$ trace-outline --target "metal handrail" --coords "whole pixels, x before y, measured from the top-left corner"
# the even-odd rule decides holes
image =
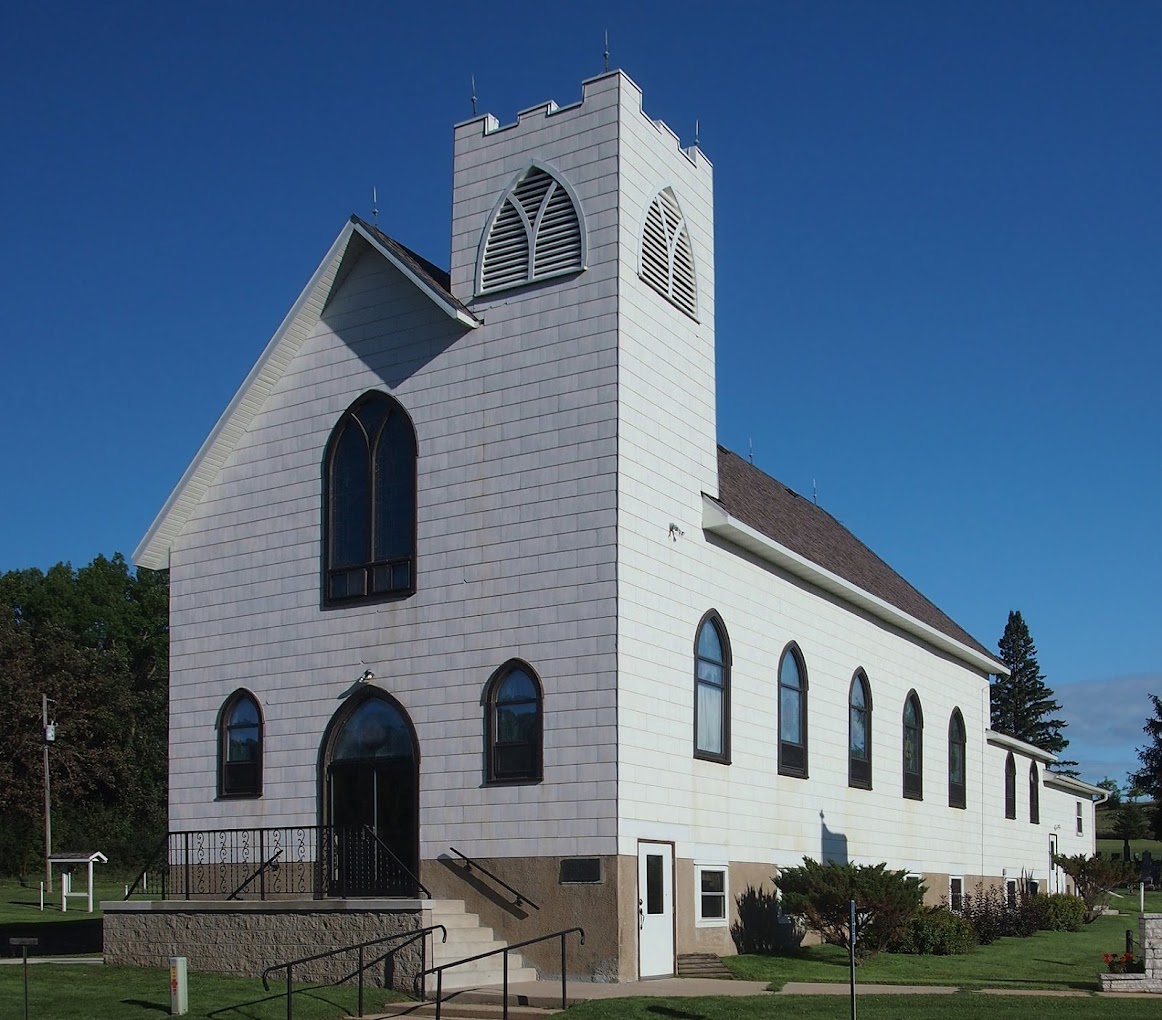
[[[454,847],[449,847],[450,851],[455,854],[466,862],[468,872],[474,868],[486,875],[510,893],[515,897],[515,906],[527,905],[539,911],[540,906],[506,882],[474,860],[468,857]]]
[[[375,965],[405,946],[418,939],[422,938],[438,929],[442,932],[442,942],[447,942],[447,929],[441,923],[424,928],[410,931],[398,932],[360,943],[350,945],[267,967],[261,975],[264,990],[270,991],[268,978],[271,973],[280,969],[286,968],[287,1020],[293,1020],[293,967],[355,950],[359,951],[358,979],[358,1016],[363,1017],[364,989],[364,974],[367,967]],[[365,963],[364,949],[401,938],[406,940],[391,951]],[[424,944],[421,965],[426,964],[426,944]],[[421,979],[426,970],[421,970]]]
[[[370,825],[364,825],[365,831],[372,836],[385,853],[386,852],[399,867],[415,884],[418,890],[424,894],[427,898],[431,899],[431,893],[391,849],[378,835]]]
[[[235,900],[243,890],[275,863],[284,851],[280,848],[267,860],[262,863],[256,871],[247,878],[235,889],[230,894],[226,900]]]
[[[423,970],[417,977],[416,983],[423,996],[426,976],[430,974],[436,974],[437,983],[435,1004],[436,1008],[435,1016],[436,1020],[441,1020],[442,990],[442,980],[444,970],[499,954],[503,954],[502,1011],[502,1020],[508,1020],[508,953],[524,947],[556,938],[560,938],[561,972],[561,1010],[567,1009],[567,986],[566,935],[577,933],[580,937],[580,944],[585,945],[585,935],[582,927],[573,927],[503,947]]]
[[[152,864],[160,858],[163,852],[167,849],[170,833],[166,832],[154,853],[147,858],[147,862],[125,894],[124,899],[127,902],[135,892],[138,886],[144,879]],[[162,898],[165,899],[164,890],[164,876],[163,881]]]

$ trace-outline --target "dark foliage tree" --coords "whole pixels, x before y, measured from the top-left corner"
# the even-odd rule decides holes
[[[50,697],[59,737],[50,747],[54,849],[101,849],[123,868],[134,867],[156,844],[166,828],[168,625],[168,580],[165,574],[142,570],[134,574],[119,554],[110,560],[102,556],[77,571],[63,563],[45,572],[34,569],[0,574],[0,704],[5,705],[6,739],[0,753],[0,868],[8,872],[35,874],[43,860],[43,770],[41,720],[41,693]]]
[[[993,676],[990,693],[992,728],[1059,755],[1069,743],[1062,733],[1067,721],[1055,715],[1062,708],[1044,681],[1037,659],[1037,651],[1026,624],[1019,611],[1010,611],[1007,623],[998,645],[1001,660],[1010,670],[1009,677]],[[1077,761],[1060,760],[1053,767],[1055,771],[1070,775],[1078,774],[1072,768]]]
[[[1154,714],[1152,718],[1148,718],[1143,729],[1149,738],[1147,744],[1137,750],[1138,757],[1142,764],[1141,768],[1130,777],[1134,786],[1140,789],[1152,799],[1153,807],[1150,812],[1150,826],[1156,839],[1162,840],[1162,698],[1152,694],[1148,696],[1153,704]]]
[[[1114,818],[1113,830],[1116,837],[1123,840],[1123,860],[1128,862],[1131,858],[1130,841],[1145,838],[1148,833],[1147,819],[1141,806],[1133,803],[1127,803],[1120,806]]]

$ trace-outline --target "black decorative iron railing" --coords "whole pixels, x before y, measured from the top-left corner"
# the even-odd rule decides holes
[[[502,982],[502,1020],[509,1020],[509,952],[553,939],[559,939],[560,946],[561,1010],[567,1009],[567,966],[566,937],[571,934],[578,933],[581,946],[585,944],[584,930],[580,927],[572,927],[458,960],[423,970],[416,978],[416,991],[422,999],[426,1000],[426,977],[435,974],[437,984],[434,1002],[436,1020],[442,1020],[443,978],[444,971],[475,961],[502,954],[503,963]]]
[[[136,879],[125,898],[142,893],[164,899],[270,899],[342,897],[389,897],[412,898],[428,894],[417,877],[416,861],[404,861],[388,839],[365,826],[290,826],[276,827],[171,831],[151,862]]]
[[[518,907],[528,906],[539,911],[540,906],[475,860],[468,857],[454,847],[449,847],[450,852],[463,860],[465,872],[470,873],[474,869],[480,872],[514,896],[515,901],[514,905]]]
[[[415,930],[394,933],[374,939],[330,950],[266,967],[261,976],[264,989],[270,991],[269,976],[276,971],[286,969],[286,1020],[293,1020],[293,975],[295,967],[352,952],[357,952],[357,968],[339,979],[336,984],[355,979],[358,985],[357,1002],[357,1016],[364,1017],[364,976],[367,969],[384,961],[415,941],[421,940],[421,979],[426,967],[426,936],[438,930],[442,932],[442,942],[447,942],[447,931],[444,925],[439,924]],[[404,940],[370,960],[366,959],[366,950],[398,940]]]

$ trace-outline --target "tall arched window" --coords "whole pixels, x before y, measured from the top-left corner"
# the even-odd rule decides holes
[[[248,691],[238,690],[223,704],[218,717],[218,793],[220,797],[258,797],[262,791],[262,753],[263,731],[262,717],[257,700]]]
[[[538,781],[543,777],[543,698],[540,682],[529,665],[513,659],[500,668],[489,681],[485,696],[486,712],[487,774],[489,782]]]
[[[778,767],[780,774],[805,778],[808,772],[808,681],[806,667],[798,646],[793,641],[783,652],[779,665],[779,722]]]
[[[1004,790],[1005,800],[1005,818],[1016,819],[1016,768],[1013,754],[1009,752],[1006,757],[1005,770],[1005,786]]]
[[[416,483],[416,440],[413,426],[401,406],[387,395],[373,391],[360,398],[344,413],[332,433],[325,458],[324,515],[324,601],[330,603],[362,598],[410,594],[415,588]]]
[[[966,741],[965,728],[962,715],[958,708],[954,708],[950,718],[948,732],[948,797],[949,806],[962,809],[966,807]]]
[[[1039,824],[1039,791],[1040,787],[1038,770],[1035,762],[1030,763],[1029,774],[1029,821],[1034,824]]]
[[[703,619],[698,628],[695,649],[694,756],[727,764],[730,759],[730,650],[726,629],[717,613],[711,610]]]
[[[910,691],[906,699],[903,714],[903,797],[911,799],[923,800],[923,717],[919,699],[915,691]]]
[[[871,790],[872,732],[871,699],[870,688],[865,674],[862,669],[856,672],[852,680],[849,695],[849,786]]]

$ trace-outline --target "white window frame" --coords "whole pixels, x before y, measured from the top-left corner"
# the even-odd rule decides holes
[[[730,888],[729,877],[729,867],[725,864],[696,864],[694,872],[695,926],[700,928],[711,927],[727,927],[729,923],[730,907],[729,892]],[[723,890],[721,894],[723,903],[723,917],[705,917],[702,912],[702,895],[720,895],[715,893],[703,893],[702,886],[702,875],[708,872],[722,873],[723,879]]]
[[[1075,802],[1076,806],[1075,810],[1076,824],[1076,835],[1080,836],[1084,835],[1083,818],[1083,808],[1082,801],[1078,800]]]
[[[949,909],[955,912],[959,909],[955,905],[955,898],[952,885],[953,882],[960,882],[960,896],[961,902],[959,910],[963,910],[964,902],[965,889],[963,876],[949,875],[948,895]]]

